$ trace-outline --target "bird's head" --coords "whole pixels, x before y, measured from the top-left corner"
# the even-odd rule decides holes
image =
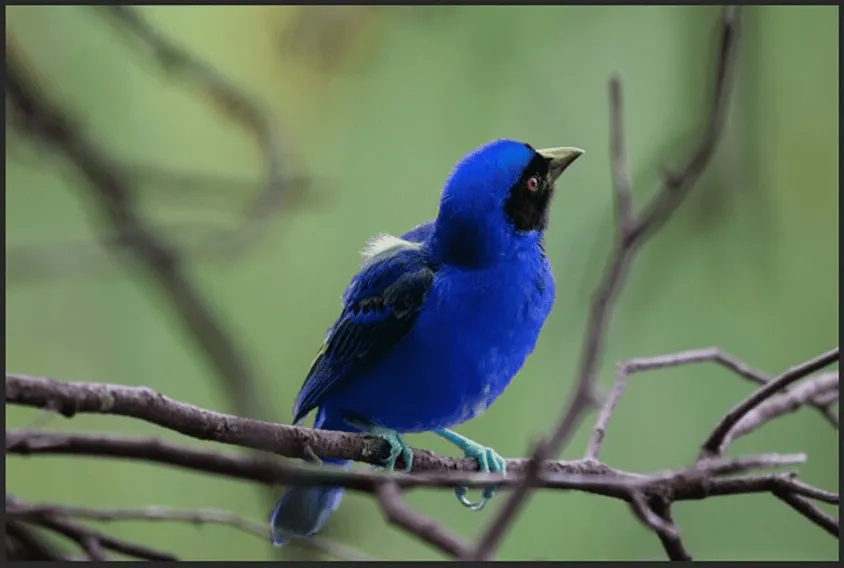
[[[565,147],[535,150],[528,144],[510,140],[498,140],[477,148],[456,164],[444,187],[432,244],[444,262],[472,267],[480,267],[490,264],[503,255],[517,251],[527,242],[538,242],[547,225],[549,208],[556,180],[584,151],[577,148]]]

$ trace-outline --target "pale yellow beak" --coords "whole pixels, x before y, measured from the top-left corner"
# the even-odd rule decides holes
[[[557,147],[537,150],[538,153],[549,160],[549,166],[548,181],[553,184],[562,173],[566,169],[580,156],[584,154],[584,150],[574,147]]]

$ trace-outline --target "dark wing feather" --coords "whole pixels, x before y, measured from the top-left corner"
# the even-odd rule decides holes
[[[294,422],[299,422],[309,412],[320,404],[325,395],[351,373],[377,360],[408,332],[415,321],[434,278],[434,269],[430,264],[422,247],[401,247],[380,254],[367,261],[344,293],[344,311],[329,331],[294,404]]]

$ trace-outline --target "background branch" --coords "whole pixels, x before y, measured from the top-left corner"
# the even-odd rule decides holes
[[[194,341],[215,372],[238,414],[259,418],[270,418],[274,413],[263,402],[257,377],[240,349],[201,291],[187,275],[178,252],[146,223],[137,208],[137,193],[133,181],[120,170],[115,159],[86,135],[75,121],[39,87],[33,70],[26,67],[16,45],[7,36],[5,77],[7,105],[11,107],[23,131],[67,159],[78,173],[88,181],[86,185],[101,221],[116,238],[106,238],[103,244],[119,256],[129,252],[136,266],[149,277],[177,315],[188,337]],[[277,202],[286,185],[281,181],[278,139],[271,122],[256,104],[211,69],[200,64],[156,34],[131,7],[118,7],[110,12],[133,32],[136,38],[153,48],[160,61],[198,81],[213,98],[255,133],[267,163],[267,189],[264,197],[255,204],[254,211],[270,211],[267,195]],[[223,247],[217,238],[208,244],[214,248]],[[273,503],[278,496],[266,494],[267,503]]]
[[[66,561],[71,559],[56,550],[53,546],[38,534],[33,528],[19,522],[7,520],[5,524],[6,538],[6,559],[12,561]]]
[[[214,509],[200,509],[192,510],[153,506],[123,509],[79,507],[57,504],[27,504],[24,508],[19,505],[20,501],[12,498],[14,505],[6,510],[7,516],[12,518],[25,517],[52,517],[57,516],[108,522],[132,520],[137,521],[161,521],[189,523],[194,525],[217,524],[228,526],[260,538],[265,541],[269,538],[269,528],[266,524],[246,519],[226,511]],[[373,558],[346,547],[319,537],[315,537],[300,542],[303,546],[324,552],[341,560],[358,561],[369,561]]]
[[[105,550],[109,550],[144,560],[176,560],[176,557],[168,553],[158,551],[152,548],[121,540],[102,533],[72,521],[60,511],[35,510],[27,502],[6,493],[6,515],[21,522],[31,524],[45,528],[62,535],[69,539],[78,543],[91,560],[109,560]]]
[[[288,197],[290,186],[301,185],[303,180],[285,179],[281,156],[281,139],[273,120],[260,101],[238,88],[218,71],[177,46],[147,22],[133,6],[106,6],[99,8],[126,40],[153,58],[164,73],[181,85],[192,87],[225,116],[240,124],[253,138],[264,158],[265,168],[265,181],[263,190],[244,211],[244,220],[233,230],[221,231],[207,239],[199,252],[227,256],[239,256],[245,248],[261,238],[269,226],[268,222]]]

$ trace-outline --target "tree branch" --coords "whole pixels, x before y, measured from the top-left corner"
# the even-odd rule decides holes
[[[657,534],[669,559],[677,561],[688,561],[692,559],[682,542],[680,533],[673,521],[670,505],[659,499],[654,499],[650,506],[654,513],[668,526],[674,529],[672,533],[664,533],[657,530]]]
[[[529,458],[507,460],[508,475],[504,476],[477,472],[472,462],[428,453],[428,467],[444,466],[410,475],[397,472],[387,475],[362,471],[349,472],[335,468],[300,466],[281,461],[257,460],[251,457],[178,445],[156,439],[99,434],[36,432],[22,437],[22,442],[8,450],[8,454],[29,455],[72,455],[129,459],[165,464],[201,472],[269,485],[341,486],[350,490],[371,493],[382,483],[393,483],[403,489],[422,487],[450,489],[457,484],[475,488],[497,486],[507,490],[520,484],[530,462]],[[592,460],[548,462],[534,482],[538,488],[576,490],[614,498],[626,498],[633,489],[650,494],[671,494],[678,500],[700,499],[711,495],[789,490],[826,501],[837,500],[838,495],[803,485],[783,484],[783,480],[762,476],[747,479],[736,487],[734,478],[721,477],[759,468],[772,468],[798,464],[805,461],[805,455],[763,454],[752,456],[706,460],[688,468],[641,474],[622,471]],[[462,469],[445,469],[456,462]],[[342,459],[355,459],[356,454],[351,453]]]
[[[405,503],[398,485],[392,482],[379,483],[375,491],[376,496],[386,519],[391,523],[404,529],[408,532],[416,535],[422,540],[443,551],[452,557],[460,558],[470,550],[469,546],[445,528],[408,507]]]
[[[291,186],[301,184],[303,180],[286,180],[281,159],[281,140],[273,119],[260,101],[238,88],[218,71],[174,44],[147,22],[133,6],[107,6],[99,8],[121,33],[124,39],[154,59],[162,71],[181,86],[193,88],[225,116],[235,121],[253,138],[265,160],[265,187],[244,212],[244,219],[235,229],[218,231],[200,247],[204,253],[230,257],[238,255],[250,244],[261,238],[267,231],[269,221],[289,195]]]
[[[802,463],[806,456],[773,454],[732,458],[706,458],[687,468],[641,475],[614,469],[590,457],[573,462],[546,461],[539,472],[530,473],[536,462],[532,459],[507,460],[507,476],[474,473],[478,467],[474,459],[446,457],[415,449],[414,474],[350,472],[334,468],[301,466],[270,460],[183,447],[157,440],[103,435],[63,434],[38,431],[9,431],[6,438],[16,440],[6,451],[19,454],[45,454],[56,453],[141,459],[272,485],[340,486],[377,495],[381,501],[401,490],[419,487],[451,488],[456,485],[518,489],[528,480],[532,487],[581,491],[628,501],[637,515],[658,534],[670,558],[689,557],[670,518],[670,502],[744,493],[772,492],[802,514],[827,530],[836,522],[797,495],[837,504],[839,495],[796,482],[791,474],[727,477],[756,468],[778,467]],[[6,402],[34,407],[50,406],[65,415],[86,412],[135,417],[200,438],[307,459],[311,452],[326,457],[378,463],[386,454],[386,444],[379,438],[281,425],[221,414],[179,402],[144,388],[91,383],[69,383],[7,374]],[[469,555],[474,551],[440,526],[408,510],[402,501],[384,511],[389,520],[448,553]],[[677,361],[669,357],[638,360],[642,362]],[[614,406],[618,397],[608,399],[606,408]]]
[[[602,408],[591,435],[586,453],[586,458],[598,459],[601,448],[611,416],[627,386],[630,375],[643,372],[676,367],[705,362],[714,362],[739,375],[749,379],[758,384],[765,385],[769,383],[769,379],[763,374],[754,370],[738,359],[715,348],[705,348],[652,357],[632,359],[621,363],[617,366],[615,383]],[[749,433],[771,419],[805,405],[811,405],[827,417],[830,402],[819,398],[838,388],[838,379],[837,372],[819,376],[813,381],[803,384],[791,391],[787,391],[747,415],[733,431],[732,435],[736,437]],[[837,428],[837,422],[832,422],[833,426]]]
[[[30,504],[23,510],[13,508],[10,512],[7,507],[7,514],[13,518],[22,514],[26,516],[56,516],[110,522],[128,520],[184,522],[196,525],[217,524],[228,526],[258,537],[265,541],[270,537],[267,524],[240,517],[227,511],[212,509],[201,509],[191,510],[152,506],[126,509],[78,507],[56,504]],[[329,554],[341,560],[356,561],[370,561],[374,559],[356,551],[318,537],[302,541],[301,545]]]
[[[822,369],[827,366],[837,362],[839,358],[839,350],[837,347],[813,359],[797,365],[755,391],[748,397],[725,415],[702,446],[700,459],[721,455],[726,446],[727,439],[733,428],[750,412],[784,388],[806,376]]]
[[[733,440],[751,433],[766,423],[779,416],[795,411],[804,405],[811,404],[824,411],[828,410],[832,403],[838,400],[839,390],[839,371],[834,371],[820,374],[801,384],[792,390],[772,397],[746,413],[729,432],[724,442],[725,446],[731,444]],[[837,428],[837,422],[832,424]]]
[[[247,360],[200,290],[187,275],[178,252],[146,223],[138,211],[136,186],[109,153],[88,138],[75,121],[42,90],[38,88],[35,73],[23,64],[16,47],[7,36],[5,80],[7,103],[27,133],[67,159],[77,172],[89,182],[86,186],[102,222],[109,227],[111,236],[104,236],[103,245],[121,257],[128,252],[138,267],[147,274],[178,316],[189,339],[194,341],[215,372],[238,414],[258,418],[268,418],[273,415],[262,401],[257,378]],[[157,54],[191,75],[244,123],[255,131],[267,162],[267,194],[275,199],[283,193],[276,136],[270,122],[255,104],[208,68],[202,66],[155,34],[130,7],[113,8],[138,37],[154,46]],[[256,203],[258,210],[267,209],[268,203]],[[267,494],[266,499],[272,503],[277,496]],[[222,247],[221,243],[213,242],[214,247]]]
[[[74,522],[58,511],[40,511],[33,508],[26,502],[6,493],[6,515],[22,522],[46,528],[60,534],[78,543],[91,560],[103,561],[109,559],[105,552],[106,549],[123,554],[145,560],[178,560],[175,556],[148,547],[125,541],[104,534]]]
[[[266,412],[258,408],[257,382],[246,362],[200,292],[184,273],[177,254],[146,225],[136,210],[136,197],[133,184],[112,165],[113,161],[103,150],[89,140],[63,111],[37,88],[32,72],[23,66],[16,47],[7,37],[6,93],[7,98],[27,131],[37,139],[66,157],[79,173],[89,181],[88,187],[102,219],[112,227],[117,237],[104,243],[119,253],[130,251],[141,268],[145,270],[180,317],[190,337],[196,341],[223,381],[239,413],[249,416],[267,416]]]
[[[54,547],[31,528],[21,523],[7,519],[5,524],[6,538],[6,559],[12,561],[65,561],[70,560],[54,549]]]
[[[839,521],[830,516],[808,501],[806,498],[787,491],[775,491],[774,494],[781,500],[795,510],[815,524],[821,527],[831,535],[840,539],[840,530]]]

